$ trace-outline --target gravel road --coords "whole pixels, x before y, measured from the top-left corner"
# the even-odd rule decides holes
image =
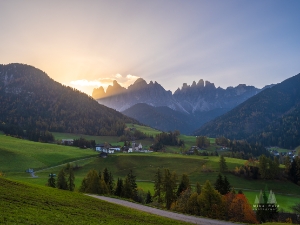
[[[91,195],[87,195],[89,196],[100,199],[106,201],[124,206],[143,211],[165,217],[186,222],[189,222],[194,224],[207,225],[231,225],[235,224],[236,225],[238,223],[232,223],[224,221],[221,221],[203,218],[185,215],[172,212],[158,209],[138,204],[118,199],[111,198],[102,196]]]

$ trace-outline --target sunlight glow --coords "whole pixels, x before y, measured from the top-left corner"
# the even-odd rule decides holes
[[[104,78],[100,78],[96,80],[89,80],[85,79],[75,80],[71,81],[69,85],[66,85],[75,88],[89,95],[92,95],[92,92],[94,88],[98,88],[101,86],[106,90],[109,85],[113,85],[113,81],[116,80],[122,87],[126,87],[126,88],[133,83],[134,83],[134,81],[140,77],[128,74],[126,77],[124,77],[120,74],[116,74],[116,75],[109,77]]]

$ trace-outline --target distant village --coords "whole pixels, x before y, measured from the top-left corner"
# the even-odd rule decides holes
[[[296,150],[292,150],[284,152],[279,152],[279,148],[277,147],[270,147],[266,149],[269,150],[271,154],[273,154],[275,156],[288,156],[292,159],[296,157],[297,157],[297,153]]]
[[[130,145],[131,146],[124,146],[122,147],[118,146],[114,146],[109,143],[106,143],[96,144],[94,150],[100,153],[100,157],[107,157],[108,154],[121,153],[119,152],[126,153],[140,152],[143,153],[150,153],[154,151],[143,149],[143,146],[141,142],[138,144],[134,141],[132,141]],[[62,141],[61,143],[65,145],[73,145],[74,140],[72,139],[62,139]]]

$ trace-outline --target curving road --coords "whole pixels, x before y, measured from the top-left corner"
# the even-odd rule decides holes
[[[194,224],[205,225],[231,225],[235,224],[236,225],[238,223],[233,223],[224,221],[220,221],[211,219],[203,218],[192,216],[167,211],[154,208],[143,205],[130,202],[118,199],[111,198],[102,196],[91,195],[87,195],[89,196],[103,200],[109,202],[116,204],[117,204],[139,210],[154,214],[165,217],[186,222],[189,222]]]

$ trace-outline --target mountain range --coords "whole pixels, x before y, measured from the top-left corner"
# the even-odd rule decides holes
[[[207,122],[227,112],[246,100],[263,90],[254,87],[241,84],[235,87],[229,87],[225,89],[220,87],[216,88],[214,84],[200,79],[197,83],[193,81],[192,85],[183,84],[182,88],[179,88],[173,93],[164,89],[161,85],[156,82],[152,82],[148,83],[140,77],[131,85],[127,89],[123,87],[115,81],[109,86],[105,92],[103,86],[93,90],[92,96],[101,104],[121,112],[128,116],[136,119],[142,123],[163,131],[167,131],[176,129],[183,133],[188,134],[197,129]]]
[[[300,144],[300,73],[270,88],[263,91],[244,102],[225,114],[207,123],[198,130],[194,132],[194,135],[205,135],[210,137],[225,136],[231,139],[245,139],[254,142],[259,142],[266,146],[278,146],[290,149],[292,149]]]
[[[55,81],[42,71],[32,66],[22,64],[15,63],[6,65],[0,65],[0,125],[12,125],[20,127],[25,130],[28,129],[36,129],[60,132],[76,133],[94,135],[121,135],[124,130],[126,122],[133,122],[137,123],[137,121],[126,116],[114,110],[99,104],[94,99],[79,91],[61,84]]]

